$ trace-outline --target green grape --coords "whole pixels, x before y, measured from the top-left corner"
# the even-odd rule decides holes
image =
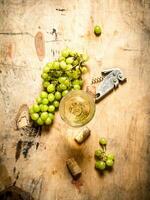
[[[48,106],[46,105],[41,104],[40,106],[40,110],[43,112],[48,110]]]
[[[64,90],[62,93],[62,96],[65,96],[69,91],[68,90]]]
[[[47,88],[49,84],[50,85],[51,84],[47,81],[44,81],[43,83],[43,87]]]
[[[79,71],[73,71],[72,76],[73,79],[78,79],[80,75],[78,72]]]
[[[55,93],[55,98],[56,100],[60,100],[62,96],[60,92],[58,91],[56,92]]]
[[[102,31],[100,26],[98,25],[97,24],[94,28],[94,32],[96,36],[102,35],[101,34]]]
[[[67,48],[65,49],[61,52],[61,55],[66,58],[67,57],[69,56],[69,49]]]
[[[107,154],[107,159],[110,159],[114,161],[115,160],[115,156],[111,153]]]
[[[78,85],[82,86],[82,82],[83,84],[82,80],[79,80],[77,79],[73,81],[72,84],[74,85]]]
[[[76,54],[75,52],[70,50],[69,53],[70,56],[74,57]]]
[[[73,66],[71,64],[67,64],[66,69],[67,70],[71,70]]]
[[[46,126],[47,125],[50,125],[52,122],[51,118],[49,116],[45,121]]]
[[[42,101],[42,104],[47,105],[49,102],[50,101],[46,98],[45,97]]]
[[[65,90],[67,89],[67,86],[64,84],[62,83],[58,86],[60,86],[60,89]]]
[[[99,149],[95,151],[95,157],[100,158],[102,158],[103,150]]]
[[[54,114],[50,113],[48,113],[49,118],[52,120],[54,120]]]
[[[67,71],[66,73],[71,80],[72,78],[72,72],[71,71]]]
[[[49,102],[53,102],[55,98],[55,95],[52,93],[51,92],[48,96],[48,98]]]
[[[99,141],[99,144],[102,145],[107,145],[107,140],[105,138],[101,138]]]
[[[43,70],[43,72],[47,73],[51,70],[50,69],[48,65],[46,65]]]
[[[44,124],[43,120],[39,117],[37,121],[36,121],[38,125],[43,125]]]
[[[87,67],[83,66],[82,68],[81,66],[81,71],[83,74],[87,72],[87,70],[88,72]]]
[[[72,64],[74,60],[74,58],[72,57],[68,57],[66,60],[67,65],[68,64]]]
[[[31,114],[34,113],[34,110],[32,105],[29,109],[29,113]]]
[[[57,70],[59,69],[60,65],[58,61],[55,61],[53,64],[53,68]]]
[[[67,78],[64,82],[64,83],[67,87],[70,86],[70,82]]]
[[[39,114],[37,113],[32,113],[31,115],[31,119],[35,121],[39,118]]]
[[[73,88],[76,90],[80,90],[81,89],[80,85],[73,85]]]
[[[57,91],[61,92],[62,90],[60,87],[60,85],[57,86]]]
[[[60,64],[60,66],[64,71],[67,67],[66,62],[65,61],[61,61]]]
[[[39,105],[35,104],[33,104],[33,108],[34,112],[39,112],[40,110],[40,109]]]
[[[40,118],[41,116],[41,118],[44,122],[48,117],[48,113],[46,112],[42,112]]]
[[[54,112],[55,110],[55,106],[54,105],[50,105],[48,108],[49,113],[50,112]]]
[[[56,99],[53,103],[53,104],[55,107],[56,108],[60,107],[59,106],[59,101],[56,101]]]
[[[46,65],[48,66],[50,70],[53,69],[53,62],[50,62]]]
[[[47,91],[50,93],[55,91],[55,85],[54,84],[50,84],[47,88]]]
[[[77,66],[79,63],[79,61],[77,59],[73,61],[73,66]]]
[[[96,161],[95,166],[96,169],[103,170],[107,167],[106,166],[105,162],[101,161]]]
[[[112,159],[107,159],[106,161],[106,165],[109,167],[112,167],[114,163]]]
[[[65,77],[61,77],[58,79],[59,83],[64,83],[67,78]]]
[[[47,92],[43,91],[42,91],[40,95],[41,98],[44,99],[42,98],[47,98],[48,94]]]
[[[48,74],[44,72],[43,72],[41,76],[45,81],[48,77]]]
[[[58,58],[58,60],[59,62],[64,61],[65,61],[65,57],[61,56]]]
[[[87,54],[83,54],[81,55],[82,57],[83,62],[89,61],[88,60],[89,58]]]

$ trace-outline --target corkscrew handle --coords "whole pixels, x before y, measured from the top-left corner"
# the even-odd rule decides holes
[[[102,82],[96,89],[96,101],[99,101],[101,99],[115,88],[118,87],[119,83],[119,82],[123,82],[127,79],[124,76],[122,71],[118,68],[110,68],[112,69],[107,69],[102,71],[102,75],[104,76],[100,77],[97,78],[93,79],[92,80],[92,84],[99,82],[101,82],[102,80]]]

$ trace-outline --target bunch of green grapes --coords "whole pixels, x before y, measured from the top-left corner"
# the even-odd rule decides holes
[[[99,149],[95,151],[95,157],[96,159],[95,168],[102,171],[106,169],[107,168],[112,168],[114,164],[115,158],[115,156],[111,153],[106,153],[106,149],[107,141],[105,138],[101,138],[99,141],[99,143],[102,148]]]
[[[62,50],[60,57],[56,60],[52,62],[47,63],[45,67],[44,66],[42,74],[41,76],[43,80],[43,91],[41,91],[40,96],[36,98],[36,102],[30,107],[29,112],[32,120],[39,125],[49,125],[53,122],[54,118],[55,111],[58,109],[61,98],[67,94],[69,90],[78,90],[82,89],[83,81],[81,76],[82,74],[87,72],[87,68],[84,63],[88,60],[88,56],[86,54],[82,54],[71,50],[69,48],[65,48],[67,49]]]

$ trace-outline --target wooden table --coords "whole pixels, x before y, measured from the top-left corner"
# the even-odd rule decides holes
[[[0,187],[0,191],[7,186],[13,184],[32,194],[35,200],[146,200],[150,199],[150,131],[149,120],[150,106],[149,108],[150,96],[149,90],[150,88],[150,12],[150,0],[137,1],[129,0],[124,1],[120,0],[71,0],[30,0],[26,1],[22,0],[0,0],[0,7],[0,114]],[[65,124],[60,118],[59,113],[56,114],[56,118],[52,127],[48,130],[42,130],[41,136],[34,137],[26,136],[20,131],[14,131],[14,120],[20,106],[25,103],[31,105],[41,89],[41,80],[40,76],[42,68],[48,61],[52,60],[58,56],[60,50],[67,46],[79,51],[83,51],[88,53],[90,57],[88,64],[89,68],[89,73],[84,77],[86,85],[90,82],[91,78],[100,74],[103,69],[116,66],[122,69],[127,78],[127,82],[102,101],[96,105],[96,112],[94,118],[88,125],[92,131],[90,138],[81,146],[77,145],[74,141],[74,135],[79,132],[80,128],[72,128]],[[99,146],[98,141],[101,136],[108,138],[108,151],[114,152],[116,156],[115,166],[113,171],[105,174],[105,176],[100,176],[94,168],[94,152]],[[83,171],[82,177],[77,182],[73,181],[66,167],[66,159],[73,156],[75,157]],[[21,140],[24,145],[31,143],[26,157],[25,158],[21,149],[16,153]],[[102,35],[96,38],[93,32],[93,28],[96,23],[102,26]],[[35,47],[35,36],[38,41]]]

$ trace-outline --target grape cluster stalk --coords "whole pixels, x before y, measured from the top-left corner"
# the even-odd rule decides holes
[[[44,125],[51,125],[54,119],[55,113],[59,107],[59,104],[62,98],[63,97],[71,90],[78,90],[82,89],[83,84],[82,75],[83,74],[87,72],[87,68],[85,64],[85,63],[88,59],[88,58],[87,54],[80,53],[73,51],[68,48],[66,48],[61,51],[61,54],[58,59],[48,63],[44,67],[42,72],[41,77],[43,80],[43,89],[38,97],[37,97],[35,102],[29,109],[30,116],[34,123],[41,126]]]

